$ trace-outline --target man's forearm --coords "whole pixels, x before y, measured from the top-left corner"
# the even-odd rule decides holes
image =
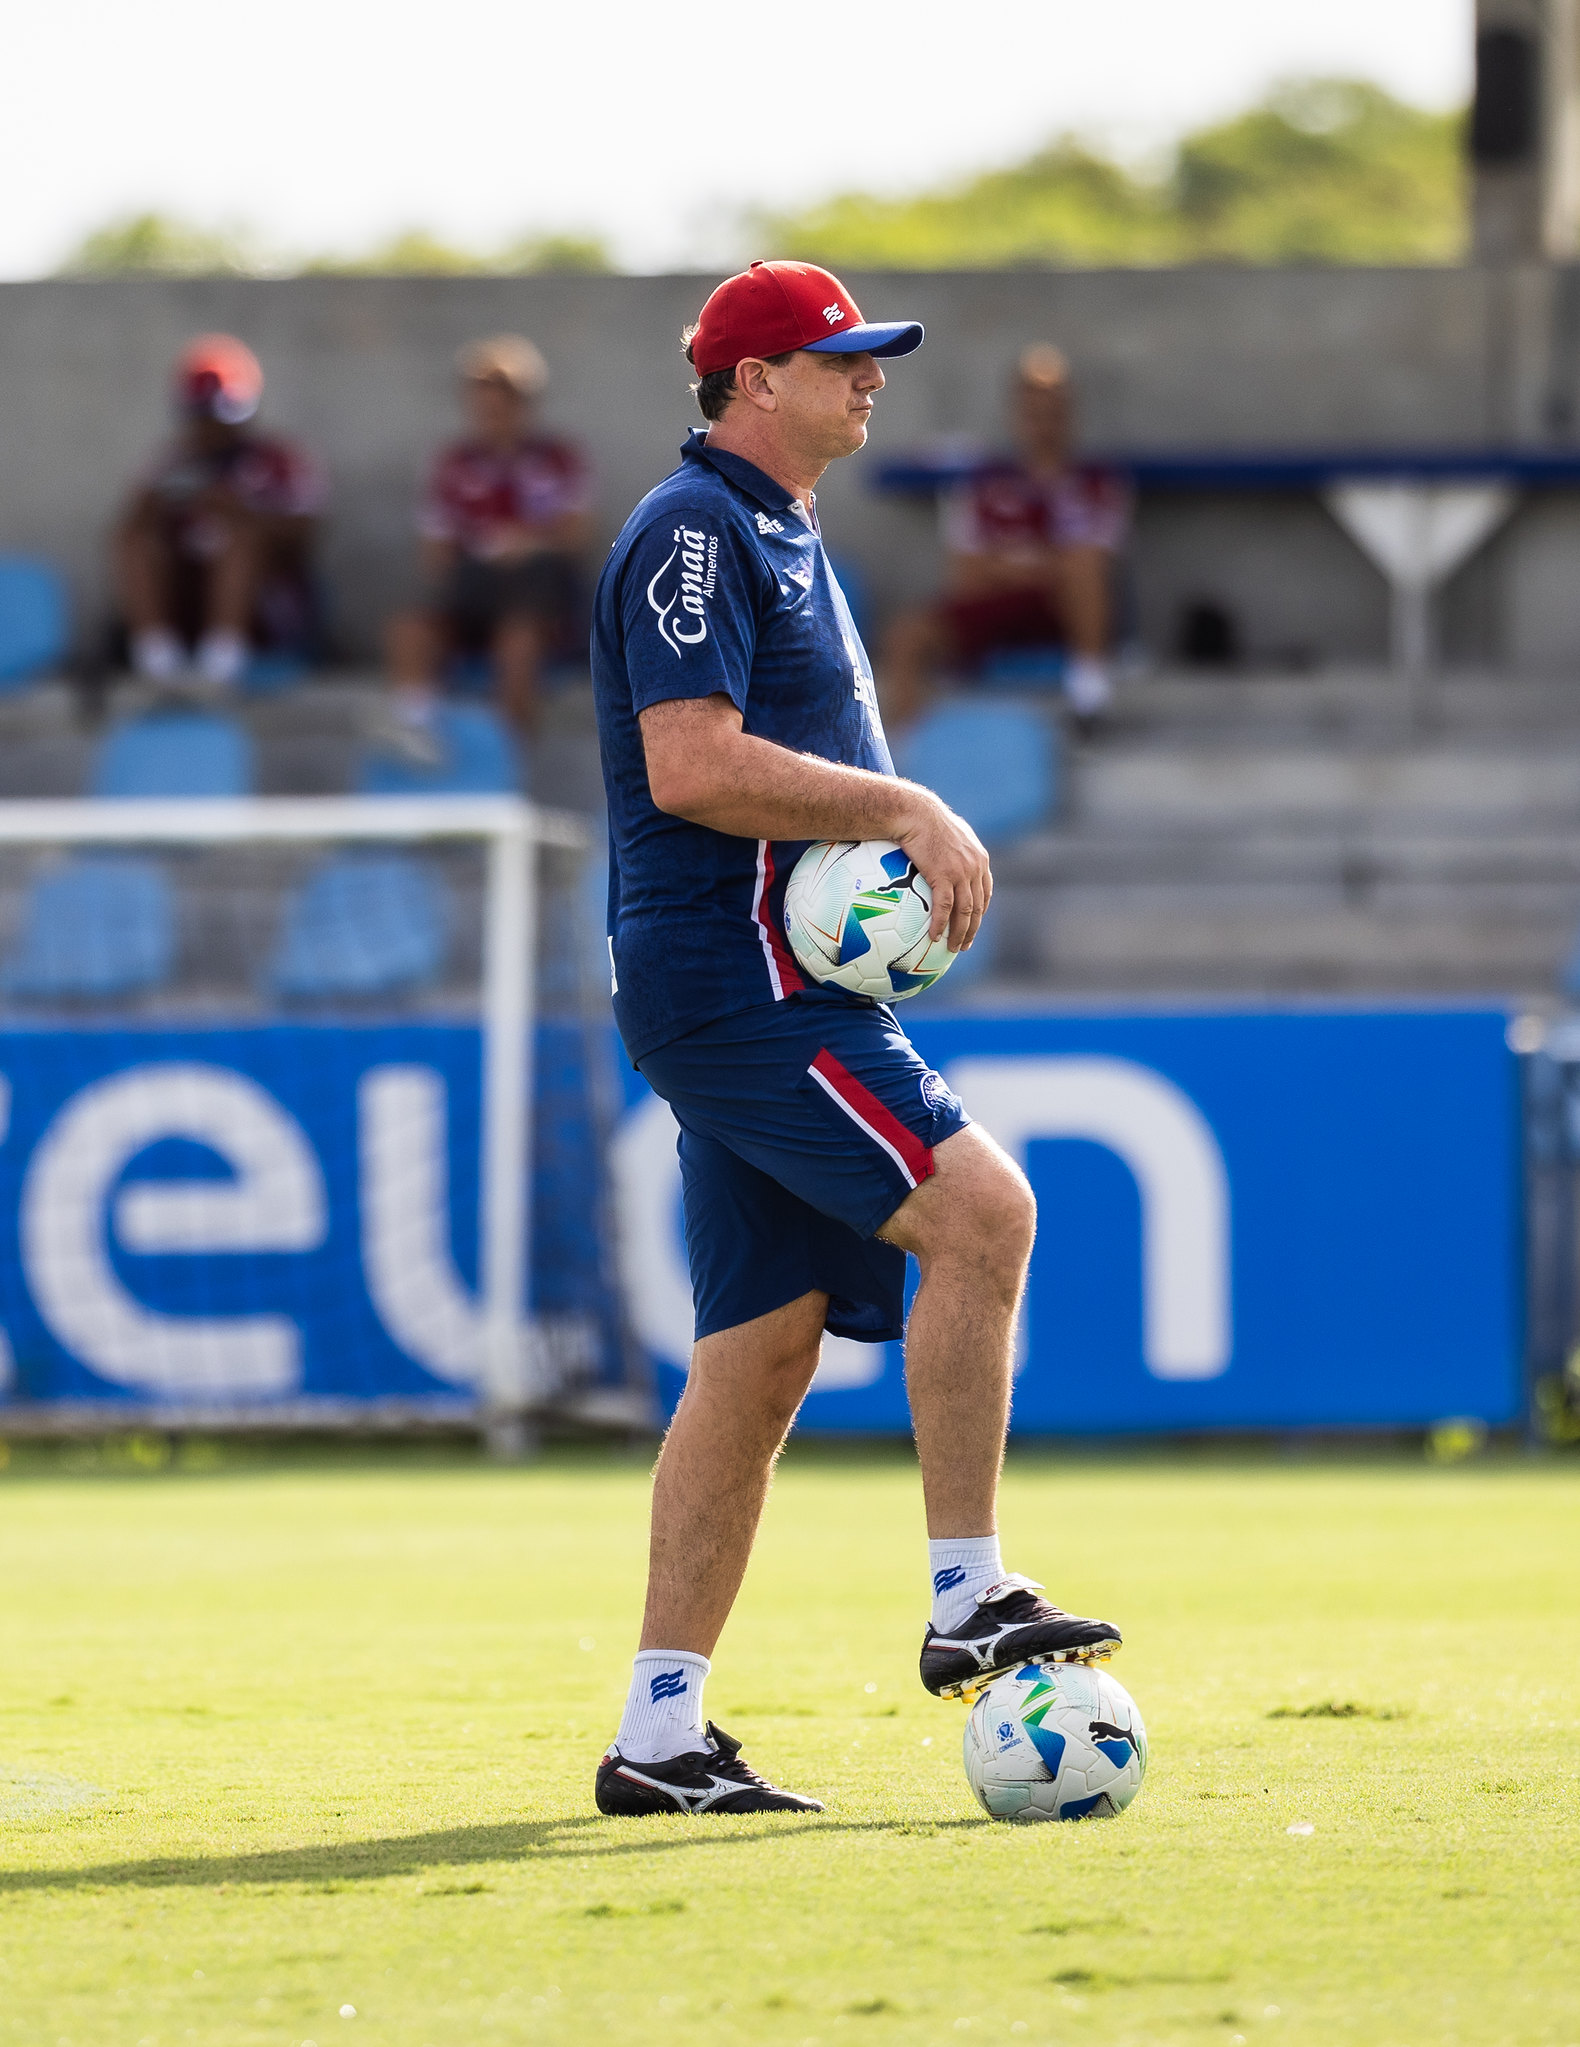
[[[692,822],[735,836],[765,840],[901,839],[932,799],[915,785],[893,777],[793,752],[741,731],[722,751],[724,758],[712,771],[655,796],[661,807]]]

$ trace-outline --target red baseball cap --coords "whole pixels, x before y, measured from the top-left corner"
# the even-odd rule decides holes
[[[726,280],[708,297],[691,343],[693,365],[701,375],[733,367],[745,357],[764,358],[793,351],[865,353],[886,357],[908,354],[922,345],[925,329],[918,321],[867,322],[839,279],[818,266],[792,261],[755,261],[748,270]]]
[[[227,425],[237,425],[252,417],[259,407],[264,386],[263,371],[254,353],[236,337],[212,332],[195,337],[182,352],[175,369],[175,394],[179,409],[188,416],[209,417]]]

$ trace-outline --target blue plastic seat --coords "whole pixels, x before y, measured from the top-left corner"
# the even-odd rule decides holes
[[[999,649],[986,655],[975,680],[977,687],[988,691],[1063,692],[1066,673],[1066,656],[1063,648],[1056,645]]]
[[[22,686],[40,673],[59,664],[66,650],[69,630],[65,583],[56,569],[45,561],[23,556],[0,556],[0,691]]]
[[[231,718],[204,713],[181,711],[159,713],[121,724],[107,735],[94,766],[90,794],[111,799],[237,797],[250,795],[256,786],[255,750],[248,730]]]
[[[438,880],[416,859],[406,854],[352,853],[331,858],[316,872],[290,904],[280,945],[267,975],[277,995],[302,1000],[380,996],[434,981],[443,967],[449,931],[449,907]]]
[[[113,855],[80,857],[37,880],[27,895],[21,936],[0,971],[0,988],[10,995],[33,999],[114,997],[152,988],[168,978],[176,952],[175,911],[169,887],[160,870],[143,860]]]
[[[448,702],[437,707],[436,732],[446,756],[438,766],[429,769],[389,754],[370,751],[362,760],[356,780],[357,793],[372,795],[516,794],[521,788],[521,773],[515,745],[496,713],[488,705]]]
[[[986,843],[1007,842],[1044,823],[1055,810],[1058,796],[1058,741],[1051,721],[1031,708],[1010,704],[963,701],[943,704],[927,714],[895,741],[896,764],[902,774],[929,787],[969,821]]]

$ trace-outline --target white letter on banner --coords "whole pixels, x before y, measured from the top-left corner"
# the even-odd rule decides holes
[[[683,1371],[688,1371],[693,1342],[694,1317],[689,1268],[680,1226],[681,1178],[676,1148],[677,1126],[670,1108],[654,1094],[626,1113],[611,1148],[622,1289],[633,1330],[646,1349]],[[886,1363],[886,1346],[826,1335],[811,1391],[847,1390],[873,1383],[881,1377]]]
[[[369,1069],[358,1086],[362,1261],[370,1299],[391,1338],[403,1352],[438,1377],[457,1385],[473,1385],[479,1370],[481,1319],[451,1257],[445,1087],[442,1075],[430,1067],[411,1065]]]
[[[1227,1176],[1217,1139],[1194,1103],[1162,1075],[1129,1061],[1092,1057],[966,1057],[950,1063],[945,1076],[987,1131],[1023,1163],[1030,1140],[1082,1138],[1114,1150],[1133,1174],[1141,1196],[1143,1251],[1143,1359],[1149,1373],[1163,1380],[1198,1380],[1220,1376],[1227,1368],[1232,1354],[1230,1209]]]
[[[301,1377],[300,1333],[285,1316],[180,1317],[151,1311],[125,1290],[111,1263],[106,1233],[111,1223],[123,1248],[143,1255],[306,1251],[322,1243],[327,1227],[326,1197],[318,1161],[300,1126],[264,1088],[235,1070],[170,1062],[133,1068],[86,1087],[63,1107],[40,1140],[27,1169],[21,1196],[20,1237],[25,1276],[41,1317],[61,1345],[102,1378],[169,1396],[269,1396],[294,1390]],[[107,1218],[109,1191],[138,1151],[167,1138],[186,1138],[217,1152],[235,1175],[231,1180],[135,1182],[121,1189]]]
[[[7,1332],[0,1326],[0,1390],[8,1390],[13,1386],[15,1378],[14,1354]],[[11,1085],[8,1077],[0,1073],[0,1143],[8,1136],[11,1101]]]

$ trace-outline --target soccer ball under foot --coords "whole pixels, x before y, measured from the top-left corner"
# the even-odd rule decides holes
[[[966,1722],[963,1745],[965,1772],[975,1797],[992,1818],[1024,1822],[1116,1817],[1140,1792],[1147,1764],[1147,1740],[1140,1714],[1122,1685],[1106,1670],[1087,1663],[1029,1663],[999,1675],[979,1694]]]

